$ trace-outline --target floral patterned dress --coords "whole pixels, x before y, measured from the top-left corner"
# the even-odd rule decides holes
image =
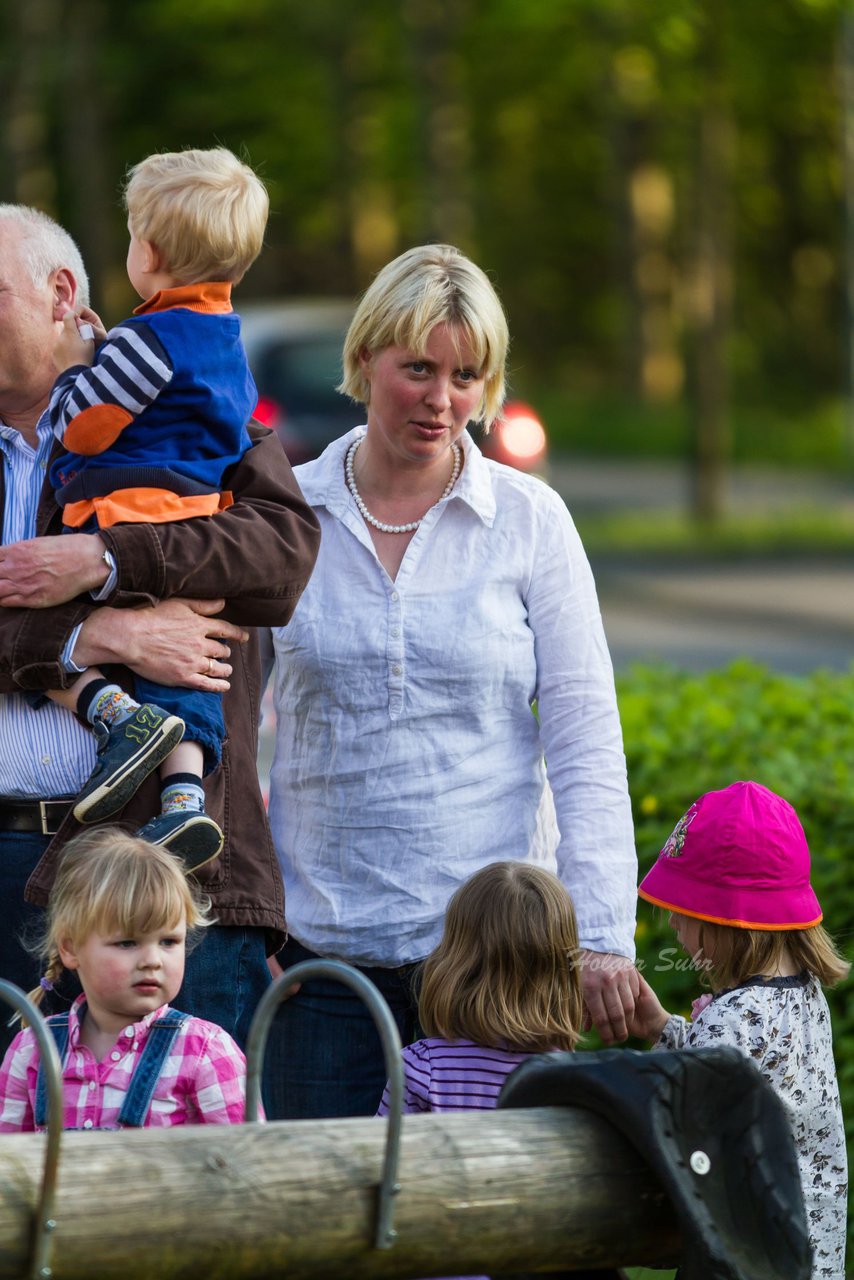
[[[813,1248],[813,1280],[844,1280],[847,1194],[847,1162],[842,1114],[833,1056],[829,1007],[816,977],[803,973],[793,977],[750,978],[741,986],[716,994],[690,1023],[678,1016],[670,1017],[654,1049],[676,1049],[725,1044],[737,1047],[755,1063],[780,1097],[790,1120],[799,1162],[808,1227]]]

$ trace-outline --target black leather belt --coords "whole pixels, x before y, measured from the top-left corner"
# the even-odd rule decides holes
[[[38,832],[46,836],[55,835],[75,803],[74,797],[45,800],[33,800],[0,797],[0,830],[27,832]]]

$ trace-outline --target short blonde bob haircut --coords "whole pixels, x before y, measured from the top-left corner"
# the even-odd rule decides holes
[[[779,931],[757,930],[699,920],[699,948],[703,955],[703,978],[714,991],[723,991],[740,985],[753,976],[774,971],[787,957],[801,971],[806,971],[816,977],[822,986],[833,987],[848,975],[851,965],[840,954],[833,940],[820,924],[807,929]]]
[[[179,152],[153,154],[131,168],[123,194],[131,233],[140,241],[152,242],[163,259],[163,268],[185,285],[210,281],[239,282],[261,251],[269,210],[269,200],[265,187],[252,169],[223,147],[207,150],[189,149]]]
[[[65,847],[50,895],[44,928],[36,948],[45,963],[45,980],[56,984],[63,972],[58,943],[70,938],[78,946],[94,933],[122,933],[130,937],[173,927],[185,920],[189,936],[211,923],[208,903],[191,886],[178,859],[162,847],[153,845],[116,827],[100,827],[77,835]],[[45,995],[42,985],[30,994],[36,1004]]]
[[[530,1052],[573,1048],[579,1039],[582,1016],[582,998],[575,914],[569,894],[556,876],[538,865],[508,861],[491,864],[468,879],[452,896],[447,910],[442,941],[423,963],[418,1017],[426,1035],[452,1039],[466,1038],[482,1046]]]
[[[384,266],[362,297],[346,335],[343,354],[344,377],[337,389],[366,407],[370,402],[370,385],[360,365],[360,355],[367,352],[375,354],[392,345],[401,346],[423,356],[431,331],[439,324],[449,324],[474,353],[485,385],[479,417],[489,427],[499,415],[505,394],[505,366],[509,340],[506,318],[495,290],[484,272],[454,247],[440,244],[414,247]]]

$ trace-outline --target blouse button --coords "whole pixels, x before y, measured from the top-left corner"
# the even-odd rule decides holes
[[[114,1061],[119,1061],[122,1056],[120,1052],[114,1050],[111,1054],[111,1059]]]
[[[125,1029],[123,1034],[127,1037],[132,1037],[134,1029],[132,1025],[125,1028]]]
[[[93,1128],[93,1121],[90,1119],[85,1119],[83,1126],[84,1129],[89,1129]]]
[[[94,1080],[90,1080],[88,1087],[90,1091],[95,1090],[96,1086],[96,1084]]]
[[[399,594],[396,590],[391,593],[391,600],[396,603],[399,599]]]

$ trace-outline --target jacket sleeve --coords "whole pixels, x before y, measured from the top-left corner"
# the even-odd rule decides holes
[[[117,580],[115,593],[104,603],[117,607],[149,604],[173,597],[212,599],[222,596],[228,601],[222,616],[243,626],[286,625],[313,570],[319,546],[320,530],[316,515],[303,498],[278,438],[267,429],[250,423],[249,430],[252,446],[224,479],[224,489],[231,491],[235,504],[213,516],[172,523],[114,525],[100,534],[116,558]]]
[[[277,437],[265,428],[250,423],[249,431],[253,444],[227,477],[235,504],[214,516],[160,525],[115,525],[99,534],[117,559],[117,586],[112,596],[101,603],[114,607],[148,606],[168,597],[209,598],[226,597],[225,618],[243,626],[285,625],[290,619],[315,563],[320,541],[319,523],[311,507],[305,502]],[[99,607],[89,599],[80,598],[50,609],[0,609],[0,694],[65,687],[70,679],[59,660],[73,629]]]

